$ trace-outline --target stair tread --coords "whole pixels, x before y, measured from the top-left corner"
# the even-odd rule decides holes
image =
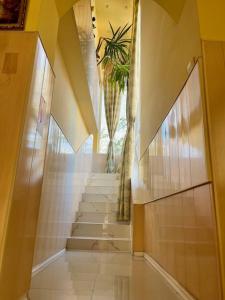
[[[107,196],[107,194],[110,198],[112,195],[116,196],[119,194],[117,193],[104,193],[106,194],[102,193],[98,193],[84,192],[83,195],[90,195],[94,196],[92,195],[99,196],[99,195],[102,196],[102,195]]]
[[[126,241],[130,242],[131,240],[130,238],[126,238],[114,237],[98,237],[100,236],[96,237],[77,236],[73,236],[68,239],[84,240],[100,240],[105,241],[103,240],[110,241],[110,240],[117,241]]]
[[[90,178],[97,176],[97,177],[100,176],[100,177],[103,176],[110,177],[114,177],[119,176],[119,173],[91,173]]]
[[[94,204],[98,205],[102,205],[105,204],[106,205],[110,204],[114,204],[118,203],[116,202],[117,201],[113,202],[109,201],[111,202],[107,201],[96,201],[94,202],[90,205],[96,205]],[[89,201],[83,200],[79,203],[91,203]]]
[[[84,212],[79,211],[78,214],[82,214],[80,215],[87,214],[92,214],[97,215],[95,214],[102,215],[112,215],[110,214],[115,215],[116,213],[116,211],[104,212],[98,212],[94,211],[92,212],[88,211]]]
[[[76,221],[72,223],[75,224],[82,224],[97,225],[118,225],[125,226],[123,225],[130,226],[130,223],[111,222],[107,223],[103,222],[90,222],[86,221],[88,222],[83,221],[85,222],[80,221]]]

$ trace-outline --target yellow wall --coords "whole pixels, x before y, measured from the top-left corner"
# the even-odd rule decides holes
[[[200,26],[200,30],[202,39],[209,40],[218,40],[225,41],[225,1],[223,0],[197,0],[199,16]]]
[[[155,0],[155,2],[156,2],[164,8],[173,19],[177,22],[178,22],[184,6],[186,0],[175,0],[171,1],[165,0]]]
[[[48,55],[50,61],[53,66],[54,61],[56,44],[57,40],[57,36],[59,20],[58,12],[54,0],[42,1],[44,0],[30,0],[28,8],[25,29],[27,31],[38,31],[39,33],[45,49]]]
[[[59,15],[60,15],[60,17],[64,16],[67,12],[75,3],[76,2],[80,1],[78,0],[69,0],[65,1],[59,0],[55,0]]]
[[[155,1],[149,0],[141,0],[141,28],[142,32],[141,39],[141,114],[140,118],[141,138],[141,153],[143,153],[149,144],[179,93],[188,75],[187,70],[187,66],[194,57],[201,55],[201,51],[199,27],[196,2],[195,0],[187,0],[183,9],[178,23],[160,6]]]
[[[205,78],[205,82],[208,118],[209,135],[211,155],[215,200],[215,204],[217,219],[221,259],[221,267],[223,283],[224,297],[225,295],[225,234],[224,236],[225,228],[225,184],[224,186],[225,178],[225,159],[224,161],[225,143],[224,137],[225,129],[225,42],[203,41],[203,57]]]
[[[28,3],[26,18],[25,30],[29,31],[33,31],[37,30],[39,22],[39,18],[41,9],[42,1],[44,0],[30,0]]]
[[[52,104],[52,113],[54,117],[57,121],[63,132],[66,136],[76,151],[89,135],[87,130],[85,126],[78,106],[76,100],[70,81],[60,50],[59,46],[56,47],[56,53],[54,69],[56,73],[56,77],[55,86]]]

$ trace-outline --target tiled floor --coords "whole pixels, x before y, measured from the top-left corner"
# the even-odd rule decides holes
[[[132,258],[131,255],[124,253],[106,253],[84,252],[67,252],[66,254],[50,265],[44,270],[33,277],[30,293],[30,300],[181,300],[181,298],[170,288],[162,277],[148,264],[142,259]]]

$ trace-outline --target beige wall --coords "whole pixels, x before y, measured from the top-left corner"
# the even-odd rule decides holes
[[[194,299],[205,300],[213,300],[211,299],[221,300],[220,277],[217,248],[217,243],[216,228],[211,186],[210,183],[188,191],[164,198],[159,201],[152,202],[145,205],[145,252],[152,257],[192,295]]]
[[[217,232],[215,219],[214,198],[212,191],[211,178],[209,162],[207,155],[208,147],[206,140],[207,133],[204,129],[204,106],[205,100],[201,88],[201,75],[199,64],[197,64],[176,101],[142,159],[140,166],[143,182],[149,191],[149,197],[142,198],[145,202],[145,226],[136,226],[140,221],[140,215],[135,221],[134,227],[138,228],[134,241],[141,235],[143,227],[145,231],[145,252],[152,257],[171,275],[197,299],[205,300],[222,299],[221,294],[218,245],[217,244]],[[207,270],[212,276],[205,277]]]
[[[0,299],[9,300],[17,300],[23,295],[29,287],[39,207],[43,176],[50,110],[54,77],[44,51],[36,33],[26,33],[19,31],[1,31],[0,59],[4,66],[0,72],[1,90],[1,101],[5,105],[1,105],[0,116],[1,121],[0,126],[1,137],[0,158],[1,167],[0,172],[1,215],[0,222]]]
[[[217,240],[217,229],[215,223],[214,198],[211,185],[206,183],[212,181],[207,156],[209,149],[207,141],[208,132],[202,132],[206,126],[206,117],[204,111],[205,101],[201,81],[202,71],[200,63],[200,76],[191,77],[183,91],[182,90],[190,72],[191,66],[198,57],[202,55],[197,5],[197,1],[191,0],[184,1],[184,6],[179,18],[174,17],[168,9],[163,9],[157,2],[163,5],[164,1],[156,1],[140,0],[141,6],[141,93],[140,102],[141,108],[137,116],[136,133],[136,147],[137,151],[140,143],[140,155],[145,154],[140,163],[137,154],[133,183],[133,200],[135,204],[145,202],[145,224],[139,227],[140,223],[140,217],[136,219],[134,226],[138,229],[134,234],[134,244],[141,235],[144,227],[145,231],[145,252],[152,257],[185,288],[198,299],[222,299],[221,295],[219,258]],[[178,124],[169,124],[170,147],[165,146],[165,135],[162,128],[157,132],[170,110],[175,112]],[[188,108],[188,130],[182,127],[184,123],[184,113],[179,105],[174,109],[173,105],[178,97],[185,100],[191,101]],[[180,188],[169,190],[175,179]],[[166,168],[168,158],[170,162],[170,172]],[[151,193],[156,187],[157,193],[151,197]],[[199,163],[203,152],[203,163]],[[205,277],[208,272],[214,275]],[[155,158],[152,162],[152,153]],[[148,149],[152,140],[152,146]],[[164,174],[166,170],[170,174]],[[184,174],[187,170],[190,174]],[[169,180],[169,186],[165,180]],[[157,200],[151,203],[151,199]]]
[[[188,80],[166,118],[163,122],[157,133],[146,152],[148,156],[148,160],[144,162],[144,178],[146,178],[148,188],[151,194],[150,200],[156,200],[167,196],[207,182],[211,180],[209,161],[207,154],[208,145],[205,138],[207,134],[204,129],[204,112],[203,108],[204,98],[201,91],[200,72],[199,62],[194,68]]]
[[[73,221],[74,213],[75,177],[75,153],[55,121],[52,117],[50,123],[47,149],[45,165],[44,176],[40,205],[39,216],[36,239],[36,244],[33,265],[36,266],[65,248],[66,241],[71,229],[71,224]]]
[[[36,241],[35,253],[33,266],[38,268],[38,265],[65,248],[67,239],[71,233],[71,228],[72,224],[75,220],[75,215],[78,209],[87,180],[91,171],[92,163],[92,151],[93,140],[90,136],[76,153],[55,121],[51,116],[47,151],[44,174],[44,178],[43,185],[40,208]]]
[[[71,84],[70,79],[67,72],[59,46],[57,46],[56,53],[54,68],[56,75],[55,87],[53,97],[51,112],[54,117],[57,121],[59,125],[75,150],[76,151],[89,135],[83,120],[78,106],[76,100]]]
[[[187,70],[187,65],[193,58],[201,55],[200,38],[196,1],[194,0],[186,0],[186,2],[178,22],[176,23],[166,11],[154,1],[150,0],[141,0],[141,28],[142,32],[141,39],[141,120],[139,120],[141,129],[141,154],[146,149],[179,93],[188,75]]]

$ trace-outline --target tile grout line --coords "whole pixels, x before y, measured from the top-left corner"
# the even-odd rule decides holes
[[[96,287],[96,283],[98,275],[96,275],[96,277],[94,281],[93,289],[92,290],[91,299],[89,300],[93,300],[95,288]],[[100,264],[99,262],[99,266],[100,268]]]

